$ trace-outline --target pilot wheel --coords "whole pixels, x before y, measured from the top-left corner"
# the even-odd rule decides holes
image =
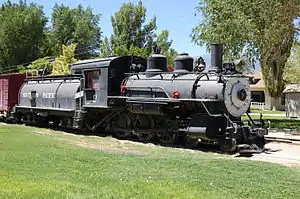
[[[220,149],[225,152],[229,153],[233,153],[237,148],[237,143],[236,139],[233,138],[227,141],[224,141],[220,143]]]

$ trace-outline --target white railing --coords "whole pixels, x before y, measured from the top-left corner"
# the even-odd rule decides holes
[[[261,102],[251,102],[251,108],[255,109],[264,110],[265,108],[265,103]]]

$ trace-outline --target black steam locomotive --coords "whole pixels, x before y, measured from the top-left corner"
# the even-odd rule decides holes
[[[194,59],[186,54],[182,54],[176,57],[174,71],[168,72],[166,57],[160,54],[153,54],[147,60],[137,56],[122,56],[80,61],[71,65],[71,75],[57,76],[45,76],[26,78],[20,90],[18,103],[13,110],[13,117],[19,122],[30,124],[39,124],[59,126],[97,133],[106,132],[120,138],[125,139],[135,136],[143,142],[148,142],[154,138],[165,144],[173,144],[180,141],[189,147],[194,147],[200,142],[206,142],[218,144],[223,151],[230,152],[249,153],[260,152],[264,149],[265,142],[264,137],[268,132],[268,128],[263,121],[255,122],[249,117],[249,122],[244,124],[241,118],[247,111],[250,105],[250,79],[236,71],[233,63],[222,63],[223,47],[219,44],[213,44],[211,51],[211,69],[204,73],[200,67],[194,67]]]

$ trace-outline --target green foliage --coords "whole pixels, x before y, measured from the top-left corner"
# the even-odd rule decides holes
[[[72,44],[68,46],[64,45],[62,47],[62,54],[58,56],[53,60],[53,58],[48,56],[43,58],[38,59],[31,64],[25,67],[26,66],[18,66],[18,68],[19,72],[23,73],[27,72],[34,73],[38,70],[41,69],[48,69],[52,71],[51,75],[57,75],[70,74],[70,69],[69,64],[76,62],[75,55],[76,44]]]
[[[27,71],[27,72],[32,71],[32,72],[36,71],[40,69],[49,69],[51,72],[52,68],[52,64],[51,62],[52,58],[48,56],[47,57],[41,58],[36,60],[26,67],[24,66],[19,66],[18,68],[19,72],[24,73]]]
[[[284,80],[289,84],[300,84],[300,44],[296,43],[293,47],[291,52],[291,56],[289,58],[287,63],[287,67],[284,74]]]
[[[162,54],[167,53],[169,49],[172,44],[173,40],[169,41],[168,40],[169,34],[168,30],[162,30],[162,32],[161,33],[157,35],[156,43],[157,45],[160,49]]]
[[[123,3],[120,8],[111,18],[112,25],[113,29],[113,33],[110,38],[105,37],[101,47],[101,57],[105,57],[115,55],[130,55],[132,54],[146,58],[153,52],[154,44],[161,48],[161,53],[165,55],[169,58],[173,59],[174,51],[176,50],[169,51],[172,41],[168,41],[169,33],[167,30],[162,30],[158,35],[155,33],[156,27],[156,18],[154,17],[150,19],[148,23],[145,23],[146,19],[146,8],[143,6],[140,0],[136,6],[132,3]],[[170,59],[169,62],[171,64],[174,62]]]
[[[300,3],[298,0],[267,0],[263,1],[259,0],[250,1],[238,0],[201,0],[198,7],[198,11],[203,15],[203,19],[198,26],[193,29],[192,40],[199,45],[214,43],[224,43],[225,47],[225,58],[233,58],[246,57],[249,63],[253,63],[258,58],[261,66],[268,93],[273,97],[280,96],[284,88],[283,73],[290,50],[294,39],[295,29],[293,22],[296,17],[300,15],[299,9]]]
[[[52,41],[55,47],[54,52],[57,54],[61,54],[61,45],[67,45],[71,43],[76,43],[77,47],[75,52],[76,58],[83,59],[89,58],[92,56],[97,56],[96,50],[100,47],[101,33],[101,29],[99,26],[100,15],[95,15],[90,7],[84,9],[81,4],[76,8],[72,9],[67,6],[55,4],[52,15],[52,27],[51,33]]]
[[[168,66],[174,66],[174,61],[175,57],[179,55],[179,54],[175,49],[171,48],[171,47],[173,40],[168,41],[169,35],[169,34],[168,30],[162,30],[157,36],[155,43],[160,49],[162,54],[166,56],[168,61]]]
[[[175,60],[174,60],[176,56],[180,55],[179,54],[175,49],[171,48],[168,49],[168,50],[163,53],[163,56],[164,54],[167,58],[168,62],[168,66],[169,66],[173,67],[175,64]]]
[[[73,63],[77,61],[78,60],[74,58],[75,56],[75,54],[76,44],[72,44],[68,46],[63,45],[62,48],[62,55],[59,55],[61,56],[55,58],[53,65],[52,75],[59,75],[70,74],[70,69],[69,64]]]
[[[20,0],[19,3],[12,3],[11,1],[7,1],[2,4],[0,10],[0,72],[12,72],[17,70],[17,67],[10,67],[16,65],[20,65],[24,63],[30,62],[44,56],[44,52],[41,50],[45,37],[45,26],[47,22],[47,19],[44,15],[42,7],[37,5],[38,4],[30,3],[29,5],[24,1]]]
[[[101,50],[100,48],[101,56],[102,57],[106,57],[114,55],[111,43],[111,39],[107,38],[109,37],[104,37],[104,39],[101,45]]]
[[[115,53],[119,53],[119,45],[124,50],[130,51],[131,46],[134,46],[138,48],[145,48],[150,55],[152,48],[153,40],[155,36],[154,31],[156,28],[156,17],[150,19],[149,23],[145,24],[146,16],[146,8],[143,6],[141,1],[139,1],[137,6],[130,2],[122,4],[119,11],[114,14],[114,16],[111,16],[111,20],[113,31],[111,38],[112,45],[112,49]]]

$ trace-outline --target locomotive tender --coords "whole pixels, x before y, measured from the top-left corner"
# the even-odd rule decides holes
[[[71,75],[53,76],[45,76],[26,78],[19,92],[19,101],[14,110],[13,117],[21,122],[33,124],[52,124],[83,131],[104,132],[111,134],[119,138],[125,139],[136,135],[144,143],[156,138],[165,144],[173,144],[181,140],[187,147],[195,147],[200,141],[218,144],[222,150],[227,152],[252,153],[263,151],[265,143],[264,137],[268,132],[268,128],[262,120],[256,124],[248,115],[250,120],[246,126],[240,118],[247,112],[251,102],[250,96],[249,78],[236,71],[233,63],[222,63],[223,49],[222,44],[211,44],[211,69],[207,72],[198,72],[193,66],[193,58],[184,53],[176,57],[174,71],[167,72],[167,58],[160,54],[153,54],[147,60],[137,56],[122,56],[80,61],[71,65]]]

